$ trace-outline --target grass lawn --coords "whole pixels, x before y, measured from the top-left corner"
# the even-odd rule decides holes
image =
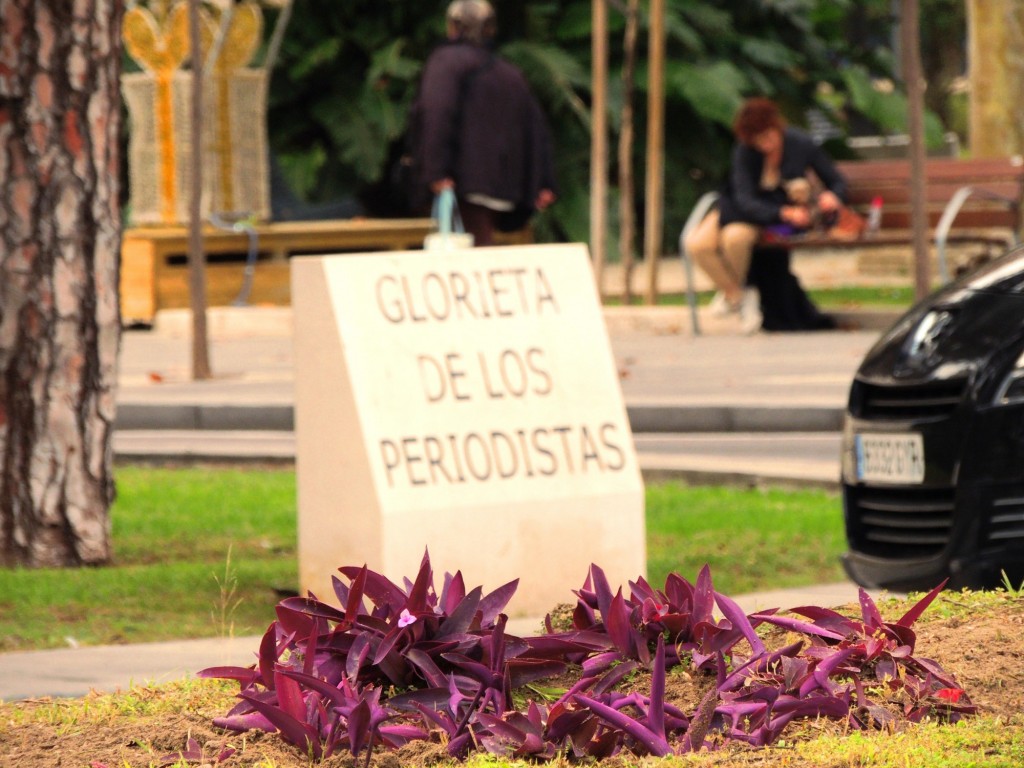
[[[855,286],[808,290],[808,294],[813,302],[824,309],[831,310],[859,308],[868,308],[902,310],[910,307],[914,302],[914,286],[908,282],[907,286],[874,287],[870,286]],[[664,306],[680,306],[686,304],[686,296],[682,293],[659,294],[658,304]],[[701,306],[709,303],[714,293],[710,291],[698,292],[698,302]],[[604,304],[610,306],[622,305],[621,297],[609,296],[604,298]],[[633,304],[641,304],[645,301],[641,295],[633,298]]]
[[[282,593],[297,588],[295,478],[293,470],[162,469],[120,466],[116,471],[118,498],[112,511],[115,557],[110,567],[61,570],[0,570],[0,650],[23,650],[81,644],[143,642],[178,638],[262,633],[270,623]],[[771,491],[695,488],[669,484],[647,488],[648,578],[659,587],[670,570],[692,580],[705,562],[710,564],[716,588],[728,594],[841,579],[837,558],[844,545],[839,497],[820,491]],[[410,563],[408,573],[392,577],[412,576],[419,563]]]

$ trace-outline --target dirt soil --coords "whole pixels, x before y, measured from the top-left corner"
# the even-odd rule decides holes
[[[63,701],[42,700],[0,705],[0,768],[82,768],[119,768],[161,765],[161,759],[185,749],[189,737],[202,747],[202,756],[189,765],[234,767],[297,768],[310,766],[308,759],[274,735],[258,733],[229,734],[212,726],[212,718],[224,714],[232,704],[233,690],[215,681],[197,681],[170,688],[139,689],[113,696],[92,695],[83,700]],[[1007,598],[994,609],[976,610],[965,604],[958,610],[956,594],[941,598],[915,626],[918,636],[915,656],[933,659],[954,675],[982,715],[1014,716],[1024,712],[1024,598]],[[374,752],[373,768],[419,768],[447,760],[441,746],[419,742],[392,753]],[[710,681],[702,677],[676,673],[670,675],[669,698],[684,710],[692,712]],[[715,766],[771,766],[776,762],[742,746],[731,746],[719,751]],[[785,735],[788,743],[844,732],[843,724],[817,722],[792,725]],[[364,765],[346,754],[323,761],[322,766],[352,768]],[[816,768],[791,752],[784,759],[788,768]],[[639,761],[619,758],[605,763],[606,768],[616,768]],[[233,747],[238,752],[218,763],[223,749]],[[854,606],[845,606],[840,612],[857,616]],[[940,602],[947,601],[947,609],[934,616]],[[785,638],[768,636],[767,643],[780,642]]]

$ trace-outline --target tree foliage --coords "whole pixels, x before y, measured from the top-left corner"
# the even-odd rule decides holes
[[[725,5],[698,0],[667,0],[665,207],[667,241],[671,241],[699,193],[721,182],[728,161],[733,114],[743,98],[756,94],[775,98],[794,125],[805,125],[809,108],[818,108],[842,133],[853,119],[864,119],[886,133],[902,130],[904,107],[899,92],[886,93],[871,86],[876,78],[892,76],[890,0],[736,0]],[[270,139],[287,178],[300,197],[319,201],[355,195],[376,216],[396,211],[387,191],[388,170],[397,153],[422,62],[443,36],[446,0],[394,0],[390,2],[307,0],[297,3],[271,90]],[[556,138],[561,202],[536,222],[542,239],[588,239],[589,127],[591,48],[591,0],[531,0],[519,3],[496,1],[499,52],[521,68],[545,107]],[[610,123],[616,132],[623,89],[621,79],[623,18],[619,2],[610,0]],[[645,3],[641,36],[641,66],[637,74],[637,143],[633,161],[640,176],[636,189],[643,190],[647,21]],[[924,19],[935,5],[933,28],[949,38],[950,0],[924,0]],[[932,122],[933,138],[941,134],[938,122]]]

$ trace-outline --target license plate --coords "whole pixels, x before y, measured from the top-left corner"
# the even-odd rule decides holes
[[[924,481],[925,465],[923,440],[920,434],[855,434],[856,472],[858,480],[868,482],[919,484]]]

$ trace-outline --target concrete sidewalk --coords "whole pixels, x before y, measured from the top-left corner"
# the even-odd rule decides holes
[[[824,450],[806,435],[837,435],[850,383],[859,361],[878,336],[877,330],[739,336],[725,327],[698,337],[671,325],[682,311],[674,308],[638,309],[611,308],[604,314],[642,469],[648,478],[673,478],[706,482],[745,480],[835,484],[838,477],[838,450],[830,443]],[[290,462],[294,460],[291,312],[278,308],[222,308],[211,311],[211,361],[215,376],[210,381],[192,382],[189,373],[191,354],[184,313],[163,313],[155,330],[126,332],[123,341],[115,452],[122,460]],[[749,435],[746,444],[698,437],[703,435]],[[763,440],[774,435],[775,445]],[[762,443],[764,451],[751,451]]]

